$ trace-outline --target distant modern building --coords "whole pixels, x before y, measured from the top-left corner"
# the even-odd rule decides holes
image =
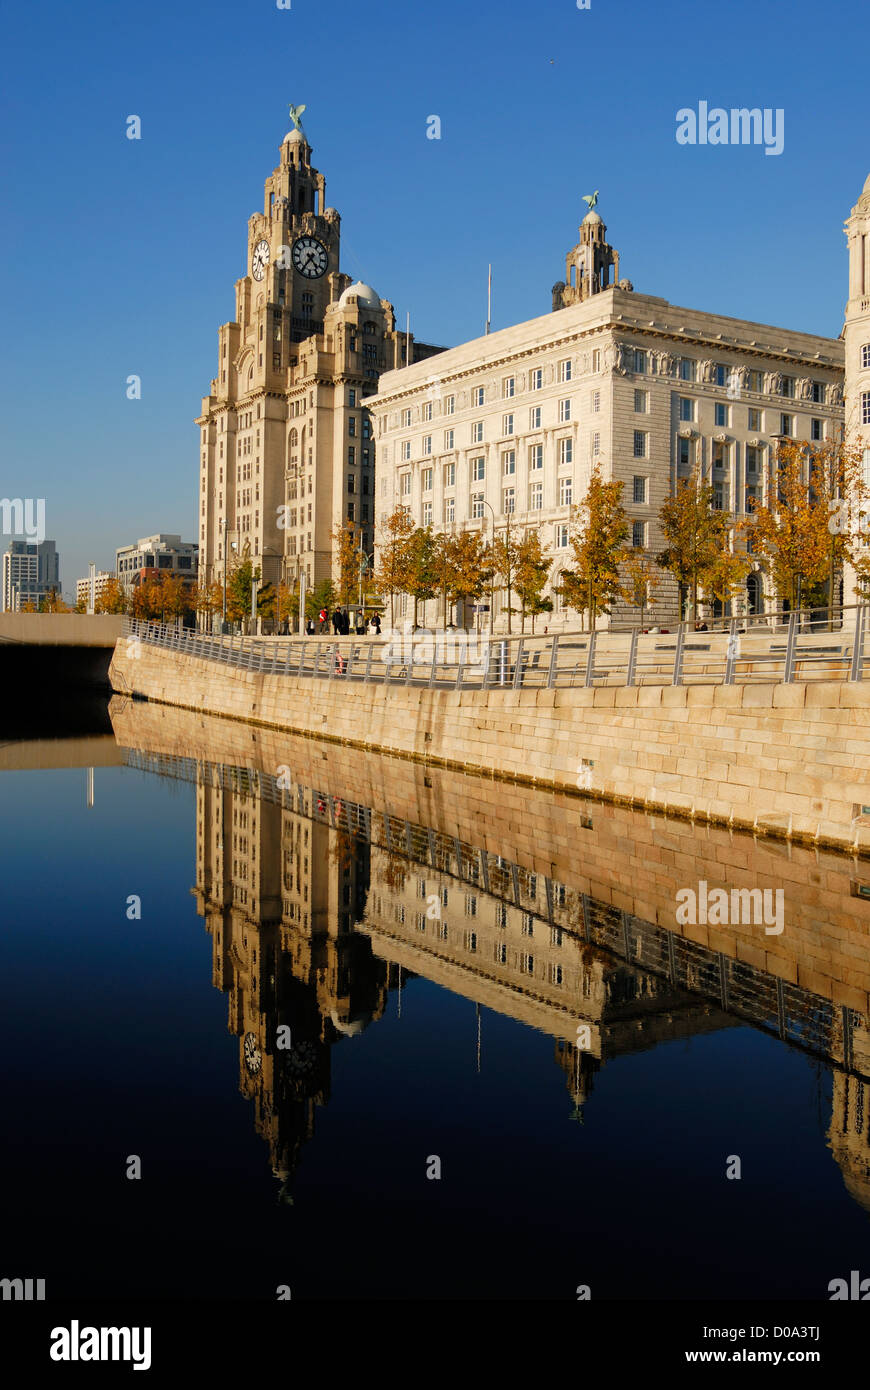
[[[60,596],[59,557],[54,540],[45,540],[40,543],[12,540],[3,555],[2,586],[2,611],[22,611],[30,602],[37,606],[40,600],[53,588]]]
[[[183,577],[192,580],[196,580],[198,548],[196,542],[183,542],[180,535],[160,533],[139,540],[134,544],[118,549],[116,553],[116,577],[127,591],[152,576],[161,576],[166,573],[179,574]]]
[[[101,596],[109,582],[115,580],[116,576],[113,572],[101,570],[96,573],[94,581],[95,589],[94,596],[96,601]],[[90,576],[76,580],[76,604],[83,603],[88,604],[90,596]]]

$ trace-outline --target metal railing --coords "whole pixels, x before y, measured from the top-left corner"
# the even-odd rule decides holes
[[[543,636],[491,637],[464,631],[406,631],[381,638],[352,637],[329,639],[313,637],[271,638],[208,635],[169,625],[124,618],[124,637],[241,669],[301,678],[386,683],[445,689],[544,688],[711,684],[790,683],[817,680],[862,681],[868,658],[868,605],[853,605],[818,614],[818,610],[735,617],[709,627],[683,623],[673,631],[643,630]]]

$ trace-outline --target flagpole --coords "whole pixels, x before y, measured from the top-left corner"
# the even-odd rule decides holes
[[[490,262],[488,270],[488,303],[487,308],[486,335],[490,334],[491,324],[492,290],[492,267]]]

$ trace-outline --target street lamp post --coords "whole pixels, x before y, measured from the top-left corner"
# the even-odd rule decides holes
[[[493,634],[494,618],[494,569],[491,569],[490,582],[489,628],[489,635],[491,639]],[[492,515],[492,540],[494,545],[495,535],[495,514],[492,505],[485,499],[481,499],[485,507],[487,507]]]

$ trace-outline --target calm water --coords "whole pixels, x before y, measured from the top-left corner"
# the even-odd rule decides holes
[[[488,836],[488,893],[477,866],[459,874],[444,840],[379,834],[360,803],[334,802],[294,776],[282,807],[229,760],[172,765],[173,776],[126,765],[94,767],[94,806],[87,806],[87,763],[131,758],[108,738],[89,744],[20,744],[22,762],[81,760],[82,766],[0,771],[2,1055],[4,1059],[3,1275],[45,1276],[50,1295],[268,1298],[286,1284],[295,1298],[573,1297],[587,1283],[594,1298],[827,1298],[827,1282],[856,1268],[870,1275],[867,1018],[852,1014],[851,1060],[793,1046],[701,987],[687,991],[590,939],[572,882],[515,876]],[[575,1023],[592,1018],[601,1057],[572,1045]],[[725,1179],[730,1155],[740,1156],[742,1179]],[[131,1157],[141,1159],[141,1180],[126,1177]],[[132,897],[141,899],[141,918],[127,916]]]

